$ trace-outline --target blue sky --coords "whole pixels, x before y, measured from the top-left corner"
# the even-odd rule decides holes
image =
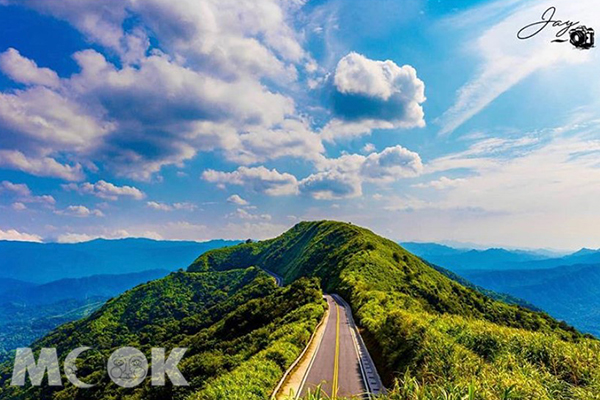
[[[0,239],[68,242],[131,236],[169,239],[266,238],[279,234],[300,220],[326,218],[355,222],[397,240],[469,242],[489,246],[568,248],[599,247],[600,162],[598,49],[579,50],[567,43],[550,43],[558,29],[549,27],[530,40],[517,40],[516,31],[539,18],[549,6],[557,7],[556,19],[577,21],[593,27],[600,26],[600,12],[592,1],[452,1],[392,0],[274,1],[148,1],[0,0]]]

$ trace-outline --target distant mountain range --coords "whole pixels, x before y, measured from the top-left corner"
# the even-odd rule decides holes
[[[107,300],[143,283],[162,278],[174,270],[187,267],[199,256],[206,251],[237,244],[237,241],[216,240],[207,242],[177,242],[142,239],[99,240],[75,244],[39,243],[0,241],[0,361],[9,356],[15,348],[28,345],[58,326],[86,316],[101,307]]]
[[[8,356],[16,348],[28,345],[58,326],[87,316],[104,304],[110,298],[116,296],[140,284],[165,277],[170,272],[166,270],[154,270],[137,273],[118,275],[99,275],[76,279],[65,279],[40,285],[17,281],[0,279],[0,286],[4,291],[0,291],[0,362]],[[6,290],[7,286],[13,284],[12,289]]]
[[[512,250],[508,250],[500,248],[493,248],[485,250],[467,249],[459,249],[433,243],[417,243],[409,242],[400,244],[413,253],[433,263],[443,266],[452,270],[485,269],[515,269],[515,265],[523,263],[533,263],[545,260],[549,258],[542,254],[530,251]]]
[[[0,241],[0,280],[5,280],[0,286],[1,293],[3,284],[12,285],[6,279],[19,280],[12,284],[21,285],[25,282],[42,283],[68,278],[78,278],[100,274],[122,274],[161,269],[172,271],[181,268],[185,268],[197,257],[206,251],[240,243],[236,241],[216,240],[206,242],[160,241],[145,239],[131,239],[109,240],[100,239],[87,242],[74,244],[40,243]]]
[[[564,320],[585,332],[600,336],[600,250],[584,249],[562,257],[547,258],[535,253],[499,249],[481,250],[460,249],[429,243],[404,243],[403,246],[431,263],[445,266],[474,284],[496,292],[506,293],[531,303],[559,319]]]
[[[152,270],[137,273],[114,275],[97,275],[81,278],[68,278],[39,285],[24,283],[19,287],[0,292],[0,303],[13,303],[31,306],[49,304],[70,299],[79,299],[83,300],[95,297],[109,298],[120,294],[138,284],[162,278],[168,274],[169,270]]]

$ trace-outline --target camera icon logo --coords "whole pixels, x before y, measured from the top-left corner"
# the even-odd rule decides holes
[[[594,47],[595,39],[595,34],[594,29],[583,26],[579,26],[569,31],[570,37],[570,43],[574,46],[581,49],[589,49]]]

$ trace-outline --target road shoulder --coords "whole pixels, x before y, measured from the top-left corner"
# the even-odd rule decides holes
[[[322,319],[322,321],[318,327],[307,349],[297,364],[285,380],[281,387],[275,395],[275,399],[279,400],[296,399],[295,395],[298,394],[303,380],[319,347],[326,329],[330,311],[329,306]]]

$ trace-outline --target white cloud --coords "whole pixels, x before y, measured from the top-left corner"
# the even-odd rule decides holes
[[[438,190],[442,190],[456,187],[462,185],[465,181],[465,179],[451,179],[444,176],[436,180],[433,180],[429,182],[413,185],[413,187],[420,188],[433,188]]]
[[[362,151],[365,153],[371,153],[375,151],[376,149],[375,145],[371,143],[367,143],[363,146]]]
[[[56,202],[53,196],[49,195],[42,195],[38,196],[33,194],[30,189],[26,184],[16,184],[9,181],[2,181],[0,184],[0,193],[6,192],[14,196],[18,201],[18,202],[14,204],[27,203],[35,203],[44,205],[52,207]]]
[[[421,105],[425,100],[425,85],[417,76],[416,70],[412,67],[407,65],[400,67],[390,60],[384,61],[371,60],[359,54],[353,52],[345,56],[338,63],[333,78],[333,105],[335,118],[323,128],[321,134],[325,140],[334,140],[339,137],[357,136],[367,133],[374,129],[412,128],[425,126],[424,113]]]
[[[22,211],[27,209],[27,207],[24,203],[20,202],[16,202],[11,205],[11,208],[16,211]]]
[[[401,178],[418,176],[423,170],[423,165],[419,155],[398,145],[399,146],[389,147],[378,153],[373,153],[366,157],[361,169],[362,174],[366,180],[374,182],[392,182]]]
[[[359,176],[350,172],[342,172],[335,170],[328,170],[328,171],[316,173],[311,175],[300,182],[300,189],[302,193],[310,194],[313,198],[321,200],[328,200],[357,197],[362,195],[362,182]]]
[[[236,194],[235,194],[228,197],[227,202],[238,205],[242,206],[246,206],[249,205],[249,202],[243,199],[243,198]]]
[[[246,167],[239,167],[236,171],[230,172],[223,172],[212,170],[207,170],[202,174],[202,178],[207,181],[221,185],[237,185],[245,187],[255,192],[266,194],[272,196],[278,196],[296,194],[298,191],[298,183],[296,177],[287,173],[280,173],[275,169],[270,170],[262,166],[250,168]]]
[[[0,182],[0,188],[18,195],[22,197],[29,197],[32,195],[31,191],[27,185],[25,184],[16,184],[9,181],[4,181]]]
[[[32,84],[53,87],[59,86],[59,78],[55,71],[47,68],[39,68],[35,62],[22,56],[15,48],[10,48],[3,53],[0,53],[0,70],[14,81],[28,85]]]
[[[411,196],[391,196],[385,200],[387,200],[388,205],[383,208],[387,211],[409,211],[422,210],[430,208],[435,208],[436,205],[424,200]]]
[[[148,207],[155,210],[164,211],[172,211],[173,209],[170,205],[163,203],[152,201],[150,201],[146,203],[147,207]]]
[[[55,210],[55,213],[59,215],[78,217],[84,218],[92,216],[99,217],[104,217],[104,213],[98,209],[90,209],[82,205],[71,205],[64,209],[60,210]]]
[[[228,239],[241,239],[248,238],[262,240],[275,237],[281,234],[290,228],[290,226],[286,225],[268,222],[255,222],[233,223],[226,224],[220,233],[221,237]]]
[[[253,214],[242,208],[238,208],[234,213],[228,215],[228,217],[239,218],[239,219],[250,220],[263,220],[268,221],[272,219],[271,215],[267,214]]]
[[[477,9],[476,14],[469,10],[446,21],[446,29],[450,29],[458,21],[468,39],[471,52],[480,58],[480,67],[475,76],[460,89],[456,100],[437,122],[441,125],[441,134],[451,133],[485,108],[497,98],[518,83],[534,73],[543,69],[554,69],[558,66],[582,63],[590,59],[594,52],[577,51],[568,43],[559,44],[551,42],[561,28],[549,27],[533,38],[526,40],[506,40],[514,37],[521,28],[540,18],[549,5],[546,1],[539,0],[525,3],[520,2],[516,8],[514,2],[503,2],[497,1]],[[558,9],[556,18],[595,22],[600,19],[600,11],[595,0],[584,0],[575,2],[567,0],[558,0],[551,4]],[[564,79],[573,80],[572,74],[565,74]],[[473,29],[479,32],[473,39]],[[482,31],[480,27],[489,27]]]
[[[144,231],[137,234],[128,232],[127,230],[117,230],[115,231],[107,232],[100,234],[74,233],[66,233],[58,236],[56,240],[59,243],[77,243],[86,242],[97,239],[108,239],[106,240],[120,239],[132,237],[139,238],[144,238],[156,240],[161,240],[163,239],[161,235],[152,231]]]
[[[205,171],[201,177],[205,180],[222,186],[229,185],[238,185],[246,187],[256,192],[271,195],[288,195],[301,193],[308,194],[316,199],[328,200],[358,197],[362,195],[362,183],[367,182],[381,184],[393,182],[403,178],[414,177],[422,173],[423,166],[419,155],[400,146],[393,146],[385,149],[379,153],[375,152],[366,156],[358,154],[347,154],[335,159],[329,159],[322,156],[315,160],[315,165],[318,171],[299,181],[295,176],[262,167],[251,168],[241,167],[232,172],[221,172],[213,170]]]
[[[146,203],[149,208],[156,210],[163,211],[167,211],[167,212],[179,210],[192,211],[196,210],[198,207],[194,204],[187,202],[178,202],[170,204],[160,202],[150,201]]]
[[[303,34],[294,30],[291,20],[304,3],[265,0],[249,3],[228,0],[216,2],[211,0],[185,1],[150,0],[143,3],[127,0],[107,6],[103,1],[7,0],[2,3],[23,5],[67,21],[84,34],[89,41],[100,45],[100,51],[84,50],[73,55],[81,71],[61,80],[52,70],[42,68],[12,49],[3,54],[5,73],[15,81],[28,84],[26,89],[0,92],[0,129],[12,133],[0,139],[0,147],[7,151],[0,166],[18,169],[35,175],[57,177],[72,181],[84,179],[83,165],[93,170],[92,162],[115,174],[148,181],[165,165],[179,166],[202,151],[221,151],[229,159],[246,165],[282,157],[314,158],[324,151],[320,136],[314,133],[297,110],[288,87],[298,78],[297,67],[310,66],[311,73],[316,72],[315,63],[302,47]],[[111,63],[99,51],[120,57],[120,62]],[[161,50],[150,48],[149,31]]]
[[[75,181],[82,180],[84,175],[81,165],[77,163],[73,165],[61,164],[54,159],[49,157],[43,157],[37,158],[33,157],[29,157],[19,151],[13,150],[0,150],[0,167],[8,168],[12,168],[26,172],[36,176],[45,177],[58,177],[70,181]]]
[[[393,62],[389,60],[383,62],[371,60],[357,53],[351,53],[339,60],[334,77],[334,85],[339,93],[358,95],[384,100],[388,100],[395,92],[400,92],[401,90],[395,87],[396,80],[402,81],[406,80],[406,76],[410,71],[401,69]]]
[[[103,180],[92,183],[86,182],[78,185],[78,184],[73,183],[61,185],[63,189],[77,192],[80,194],[87,194],[108,200],[116,200],[120,197],[130,197],[137,200],[141,200],[145,198],[145,194],[140,190],[132,186],[118,186]]]
[[[90,241],[99,238],[90,235],[84,234],[67,233],[67,234],[60,235],[57,239],[58,244],[59,243],[78,243]]]
[[[414,177],[422,173],[423,166],[419,155],[400,146],[393,146],[385,149],[379,153],[375,152],[365,156],[357,154],[347,154],[335,159],[321,159],[316,166],[322,171],[311,175],[300,182],[300,191],[309,194],[317,199],[336,199],[357,197],[362,195],[362,183],[367,182],[382,184],[393,182],[403,178]]]
[[[240,145],[228,151],[230,159],[246,164],[261,162],[270,159],[285,157],[292,157],[308,159],[314,159],[324,152],[324,148],[320,136],[310,130],[306,123],[302,121],[288,119],[282,122],[280,125],[269,128],[264,127],[250,130],[239,137]]]
[[[288,23],[290,17],[304,2],[280,2],[273,0],[260,0],[250,3],[227,0],[216,1],[204,0],[171,2],[167,0],[149,0],[142,3],[134,0],[125,0],[108,6],[102,0],[90,0],[83,2],[75,0],[17,0],[9,3],[24,3],[33,8],[68,21],[93,41],[120,54],[125,61],[134,61],[141,56],[148,46],[145,31],[151,31],[165,50],[197,67],[232,76],[243,74],[256,74],[261,76],[282,77],[295,76],[291,65],[310,61],[299,41],[300,37]],[[122,29],[130,15],[136,15],[136,29],[129,31]]]
[[[97,144],[97,140],[113,129],[114,125],[109,121],[101,121],[101,111],[94,111],[86,105],[87,99],[70,98],[59,92],[49,88],[40,86],[35,86],[22,90],[0,93],[0,127],[15,136],[22,137],[22,142],[15,144],[16,138],[10,141],[6,137],[2,142],[6,147],[20,145],[20,150],[39,155],[55,148],[64,151],[83,151],[92,147]],[[65,85],[64,90],[70,89]]]
[[[457,241],[483,243],[492,245],[565,248],[598,247],[597,227],[600,222],[600,212],[596,204],[600,194],[600,187],[596,184],[600,180],[598,126],[597,120],[595,124],[579,125],[568,128],[547,129],[540,132],[521,133],[524,137],[515,139],[497,138],[479,140],[465,150],[431,161],[425,171],[436,175],[461,169],[461,181],[436,179],[429,183],[441,184],[444,189],[421,198],[409,195],[386,198],[385,209],[400,212],[393,220],[419,227],[405,240],[440,241],[450,236]],[[386,215],[370,216],[381,226],[394,227],[385,221]]]
[[[0,240],[15,241],[36,242],[41,243],[43,239],[39,236],[34,234],[21,233],[14,229],[4,230],[0,229]]]

